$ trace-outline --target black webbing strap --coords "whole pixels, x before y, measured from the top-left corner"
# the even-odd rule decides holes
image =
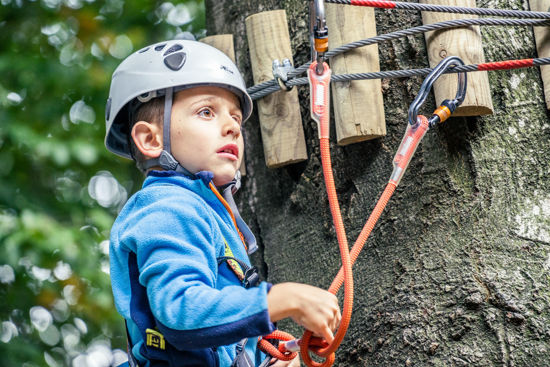
[[[248,340],[246,338],[237,343],[236,348],[236,356],[231,365],[231,367],[254,367],[254,364],[248,355],[245,350],[245,346]]]
[[[128,363],[130,367],[139,367],[139,365],[136,360],[132,353],[130,338],[128,329],[127,325],[127,321],[125,319],[125,327],[127,338],[127,349],[128,359]]]

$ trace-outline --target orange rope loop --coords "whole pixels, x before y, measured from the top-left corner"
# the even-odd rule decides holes
[[[288,341],[296,339],[290,334],[279,330],[275,330],[275,331],[268,335],[264,336],[259,340],[258,344],[258,348],[265,353],[270,355],[275,358],[285,361],[289,361],[293,359],[297,356],[297,352],[290,352],[285,349],[284,344],[280,344],[278,348],[268,341],[269,340]]]

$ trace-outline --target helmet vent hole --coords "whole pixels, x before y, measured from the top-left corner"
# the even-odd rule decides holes
[[[143,53],[149,50],[149,47],[146,47],[142,49],[138,52],[140,53]]]
[[[156,52],[157,51],[161,51],[166,45],[167,44],[163,44],[159,45],[154,48]]]
[[[186,59],[186,53],[182,51],[176,51],[172,53],[171,53],[164,57],[164,62],[166,66],[170,69],[174,71],[177,71],[181,69],[185,63]]]
[[[183,49],[183,46],[179,44],[175,44],[167,50],[164,54],[164,56],[166,56],[175,52]]]

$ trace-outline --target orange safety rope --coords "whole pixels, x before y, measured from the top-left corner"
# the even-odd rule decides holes
[[[279,330],[275,330],[275,331],[268,335],[261,338],[258,342],[258,348],[265,353],[270,355],[280,360],[288,361],[293,359],[297,356],[297,352],[291,352],[286,349],[284,344],[280,343],[278,348],[271,344],[268,340],[290,341],[295,339],[295,337],[288,333]]]
[[[419,125],[414,129],[408,125],[403,141],[394,159],[394,172],[382,194],[357,239],[352,249],[347,256],[342,256],[343,264],[328,291],[336,295],[342,284],[345,286],[344,309],[342,320],[334,341],[327,348],[314,350],[314,354],[328,358],[322,363],[318,363],[312,360],[308,350],[311,332],[307,330],[302,339],[300,351],[305,364],[309,367],[330,367],[334,362],[334,352],[340,344],[347,330],[349,323],[346,310],[349,309],[350,317],[353,298],[353,293],[348,293],[348,279],[351,275],[351,269],[374,227],[394,192],[419,143],[429,128],[428,118],[419,114],[418,119]],[[332,175],[328,138],[321,137],[321,157],[329,201],[337,234],[345,235]],[[345,243],[347,250],[347,240],[338,236],[342,254],[342,243]]]
[[[429,123],[427,118],[422,115],[418,115],[418,126],[415,130],[408,124],[405,136],[400,146],[394,159],[394,172],[371,214],[366,222],[350,252],[350,257],[353,266],[365,243],[394,192],[411,159],[417,148],[419,143],[429,128]],[[341,268],[330,287],[338,290],[344,280],[344,269]]]
[[[317,350],[315,354],[328,358],[322,363],[318,363],[312,360],[308,351],[312,335],[312,331],[306,331],[303,336],[300,350],[303,361],[308,366],[322,367],[331,366],[334,362],[335,357],[334,353],[341,343],[347,331],[351,318],[353,303],[353,276],[351,267],[352,265],[344,226],[339,205],[335,187],[330,156],[329,139],[323,136],[320,140],[321,157],[326,188],[331,212],[333,219],[342,259],[343,278],[345,286],[344,293],[344,303],[340,325],[332,343],[328,347]],[[335,295],[338,290],[338,288],[331,287],[328,291]],[[329,114],[323,114],[323,119],[329,119]],[[320,124],[329,123],[322,120]]]
[[[344,304],[341,322],[333,341],[328,345],[322,338],[313,337],[311,331],[306,330],[301,339],[292,344],[299,344],[302,359],[308,367],[331,367],[335,360],[335,352],[341,343],[347,331],[351,318],[353,299],[353,282],[352,267],[399,183],[419,143],[429,128],[429,122],[425,116],[419,115],[415,127],[408,125],[402,142],[394,159],[394,171],[382,194],[355,242],[352,249],[348,252],[348,245],[335,187],[330,156],[328,105],[321,106],[321,94],[328,93],[328,85],[324,85],[325,89],[312,82],[312,116],[319,124],[321,159],[328,198],[342,258],[342,266],[328,290],[335,295],[344,283]],[[265,352],[278,359],[285,360],[292,360],[296,355],[290,352],[282,342],[277,349],[264,339],[272,339],[286,341],[291,340],[292,335],[277,331],[261,339],[257,346]],[[326,359],[321,363],[313,361],[309,355],[310,351]],[[316,62],[312,62],[309,72],[314,73],[316,69]],[[330,70],[325,63],[325,70],[329,75],[324,77],[330,79]],[[324,104],[328,102],[328,94],[324,98]],[[310,79],[315,78],[315,74],[310,74]]]
[[[351,263],[354,264],[365,243],[386,206],[394,192],[396,188],[395,182],[390,181],[386,186],[374,209],[373,210],[359,235],[350,252]],[[339,289],[344,281],[344,272],[341,268],[331,285],[331,288]]]

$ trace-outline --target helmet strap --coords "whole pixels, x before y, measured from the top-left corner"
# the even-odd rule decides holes
[[[171,113],[173,102],[174,87],[165,88],[164,114],[163,115],[163,142],[164,148],[159,157],[157,158],[147,160],[138,165],[138,168],[145,172],[152,167],[159,166],[165,170],[175,171],[194,178],[196,176],[186,169],[175,159],[171,153],[171,138],[170,140]]]
[[[163,138],[164,150],[170,154],[171,154],[171,141],[170,136],[171,116],[171,112],[173,104],[173,86],[165,89],[164,113],[163,122]]]
[[[165,150],[163,150],[158,158],[149,159],[145,161],[140,163],[138,161],[137,165],[140,170],[145,173],[149,169],[156,166],[159,166],[165,170],[170,171],[174,171],[183,174],[194,179],[195,175],[183,167],[170,153]]]

